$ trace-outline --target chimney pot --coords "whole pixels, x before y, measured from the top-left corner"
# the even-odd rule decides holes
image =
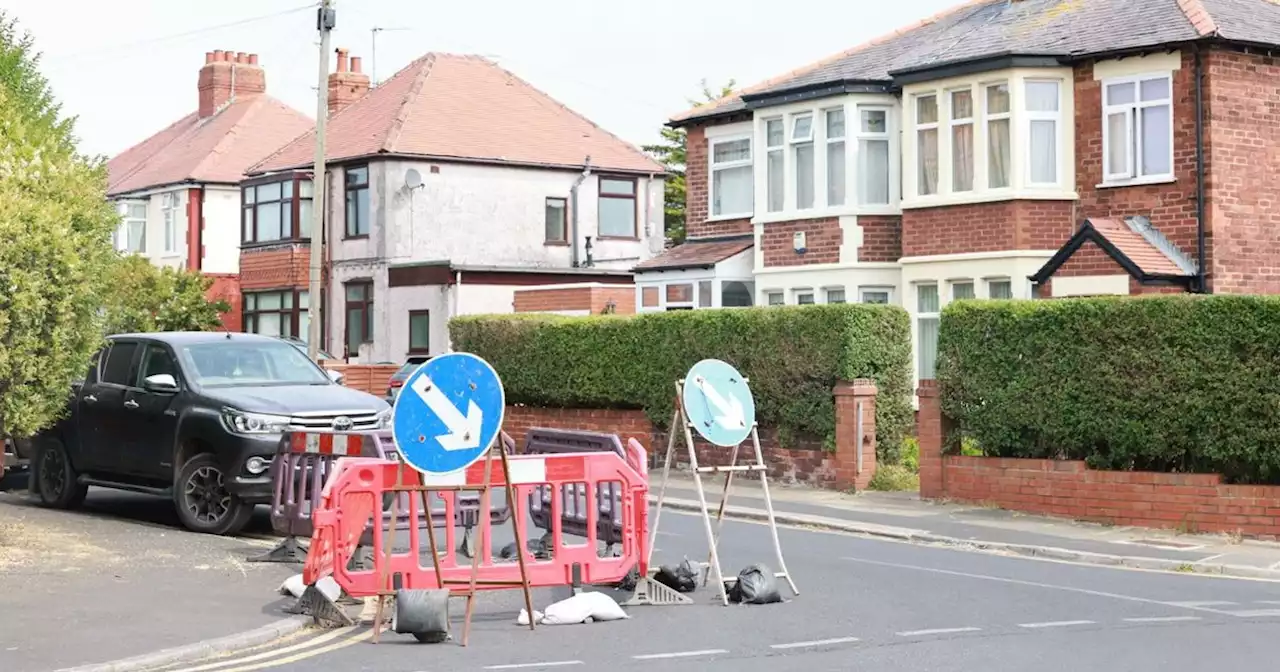
[[[258,65],[259,61],[259,55],[255,53],[248,54],[248,61],[250,65]]]
[[[236,57],[236,63],[246,64],[248,63],[247,56],[246,52],[237,52]]]
[[[225,52],[222,50],[215,50],[213,53],[213,58],[214,62],[220,62],[225,60]]]
[[[361,57],[351,57],[350,62],[350,71],[353,73],[361,73]]]
[[[213,62],[214,58],[214,52],[206,52],[205,57],[205,63],[208,64]]]
[[[336,71],[340,73],[348,72],[348,50],[344,48],[337,48],[336,50],[337,58]]]

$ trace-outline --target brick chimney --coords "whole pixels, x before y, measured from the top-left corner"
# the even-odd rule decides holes
[[[370,87],[370,79],[368,75],[361,72],[361,57],[348,57],[348,50],[343,48],[336,49],[337,59],[336,71],[328,75],[328,114],[331,116],[367,93]]]
[[[258,63],[258,55],[222,50],[207,52],[204,66],[200,69],[198,82],[199,98],[199,118],[207,118],[233,100],[241,100],[264,93],[266,88],[265,73]]]

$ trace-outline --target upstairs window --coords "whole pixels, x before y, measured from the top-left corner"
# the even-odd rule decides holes
[[[346,169],[345,174],[345,209],[346,215],[345,238],[363,238],[368,236],[370,231],[370,211],[369,170],[368,166],[359,166]]]
[[[147,203],[131,203],[126,206],[125,220],[126,240],[126,250],[131,253],[146,253],[147,249],[146,239],[147,225]]]
[[[815,168],[813,114],[795,116],[792,120],[791,141],[795,180],[795,189],[796,209],[802,210],[814,208],[815,188]]]
[[[169,253],[176,251],[177,229],[177,219],[181,202],[179,194],[175,192],[169,192],[162,195],[162,203],[164,246],[162,251]]]
[[[636,183],[635,179],[602,177],[599,181],[599,226],[598,236],[604,237],[637,238],[637,225]]]
[[[711,200],[710,209],[711,217],[750,217],[753,210],[753,179],[751,141],[749,137],[714,139],[710,141],[710,196]]]
[[[866,205],[887,205],[890,201],[890,141],[888,127],[889,108],[859,106],[859,162],[858,169],[859,203]]]
[[[1103,132],[1104,182],[1122,182],[1133,179],[1173,179],[1173,163],[1171,75],[1159,75],[1110,79],[1103,82]]]
[[[984,125],[987,138],[987,175],[988,187],[992,189],[1006,188],[1011,185],[1010,177],[1012,156],[1011,149],[1011,117],[1009,83],[997,83],[985,87],[985,102]]]
[[[972,192],[974,185],[974,112],[972,91],[967,89],[952,91],[950,95],[951,152],[952,156],[952,192]]]
[[[550,197],[545,199],[545,242],[558,244],[567,243],[567,202],[566,198]]]
[[[242,244],[267,243],[309,238],[310,220],[313,214],[312,204],[313,182],[292,177],[287,179],[243,187],[242,192]]]
[[[782,119],[771,119],[765,122],[767,154],[767,208],[769,212],[781,212],[784,207],[785,185],[785,159],[784,155],[785,133]]]
[[[922,95],[915,99],[915,111],[917,142],[917,194],[922,195],[929,195],[937,193],[939,175],[938,118],[937,95]]]
[[[827,205],[832,206],[843,205],[845,201],[846,181],[845,120],[845,112],[843,108],[825,111],[826,137],[827,191]]]
[[[1033,185],[1055,185],[1058,181],[1058,168],[1059,158],[1057,153],[1060,106],[1058,81],[1027,81],[1026,86],[1026,105],[1028,121],[1028,148],[1029,182]]]

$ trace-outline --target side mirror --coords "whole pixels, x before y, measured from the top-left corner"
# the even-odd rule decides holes
[[[332,381],[337,384],[343,384],[344,378],[345,378],[342,372],[334,369],[326,369],[326,372]]]
[[[179,388],[175,378],[169,374],[156,374],[148,377],[144,380],[144,388],[151,392],[169,394],[178,392]]]

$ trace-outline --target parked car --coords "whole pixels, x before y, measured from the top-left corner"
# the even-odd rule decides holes
[[[391,377],[389,381],[389,386],[384,400],[389,404],[394,404],[397,395],[407,379],[420,365],[431,359],[431,356],[409,356],[406,361]]]
[[[249,334],[205,332],[173,332],[113,336],[95,357],[84,381],[74,385],[70,412],[64,420],[35,436],[34,491],[46,506],[71,509],[82,502],[90,485],[172,497],[183,525],[196,532],[234,535],[249,521],[254,505],[270,502],[273,491],[268,469],[284,431],[382,429],[390,426],[390,407],[377,397],[336,384],[331,376],[293,345],[276,338]]]

